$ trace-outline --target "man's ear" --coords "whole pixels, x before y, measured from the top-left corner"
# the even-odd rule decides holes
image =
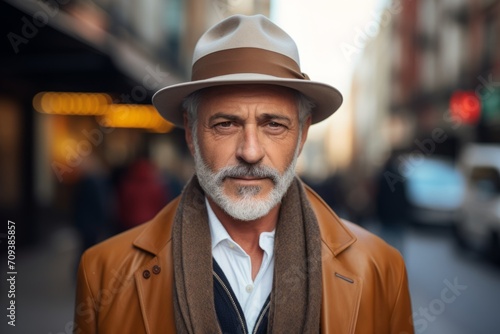
[[[312,117],[310,116],[308,116],[308,117],[304,123],[302,130],[300,141],[300,145],[299,154],[299,156],[301,152],[304,144],[307,138],[308,131],[312,121]]]
[[[190,125],[189,124],[188,119],[186,114],[183,115],[185,134],[185,139],[189,149],[192,155],[194,156],[194,146],[193,142],[192,129]]]

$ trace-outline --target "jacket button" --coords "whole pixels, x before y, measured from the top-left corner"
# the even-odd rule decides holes
[[[144,270],[143,272],[143,276],[145,279],[149,279],[151,276],[151,274],[149,270]]]
[[[157,265],[154,265],[152,269],[153,273],[157,275],[158,274],[161,272],[161,267]]]

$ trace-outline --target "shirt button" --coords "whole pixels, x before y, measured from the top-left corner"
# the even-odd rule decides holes
[[[229,242],[228,243],[230,249],[234,249],[235,245],[233,243]]]
[[[252,284],[248,284],[245,289],[246,289],[247,292],[250,293],[253,291],[254,287]]]

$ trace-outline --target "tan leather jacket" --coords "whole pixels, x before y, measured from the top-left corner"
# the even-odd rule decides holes
[[[131,333],[136,334],[175,333],[173,306],[173,274],[171,236],[171,226],[180,199],[176,199],[164,208],[152,221],[112,238],[88,250],[82,257],[79,270],[75,316],[74,333]],[[358,334],[412,334],[411,309],[405,266],[399,253],[376,236],[349,222],[341,221],[316,193],[307,188],[307,194],[317,217],[322,237],[322,266],[323,288],[321,324],[321,333]]]

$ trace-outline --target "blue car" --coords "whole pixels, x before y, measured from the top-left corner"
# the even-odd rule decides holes
[[[412,222],[420,224],[451,226],[458,219],[461,206],[464,200],[465,190],[465,180],[463,175],[460,171],[448,157],[437,156],[420,156],[419,159],[403,159],[405,166],[401,169],[404,171],[406,195],[409,206],[409,217]]]

